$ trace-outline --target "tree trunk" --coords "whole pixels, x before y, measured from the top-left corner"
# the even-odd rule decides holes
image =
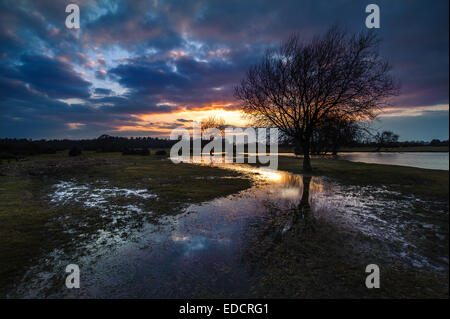
[[[303,170],[307,172],[311,172],[312,170],[311,162],[310,157],[310,145],[309,140],[306,140],[303,144],[303,153],[304,157],[303,162]]]
[[[311,160],[310,162],[310,157],[309,153],[305,153],[304,155],[303,164],[303,170],[307,172],[311,172],[312,171]]]
[[[332,155],[335,156],[337,155],[338,151],[338,146],[336,145],[334,145],[332,151]]]
[[[302,149],[301,144],[299,140],[297,140],[295,141],[294,154],[296,155],[300,155],[302,151]]]

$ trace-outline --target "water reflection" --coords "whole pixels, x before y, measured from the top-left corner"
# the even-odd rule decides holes
[[[301,199],[299,204],[295,212],[293,223],[293,229],[297,231],[302,231],[306,232],[310,231],[314,229],[314,220],[312,210],[310,204],[310,195],[311,176],[303,176],[303,191]]]
[[[428,169],[449,170],[449,152],[407,152],[403,153],[399,152],[351,152],[349,153],[338,153],[339,157],[343,159],[355,162],[375,163],[378,164],[393,165],[408,166]]]

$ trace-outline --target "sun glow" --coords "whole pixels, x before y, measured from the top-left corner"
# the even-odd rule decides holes
[[[189,110],[171,113],[155,114],[144,114],[132,115],[136,120],[136,125],[130,126],[120,126],[116,128],[116,131],[132,131],[153,132],[157,131],[159,135],[163,136],[170,135],[170,132],[176,127],[186,127],[187,129],[192,128],[192,122],[196,121],[200,121],[211,116],[219,117],[224,119],[227,125],[234,126],[243,127],[247,125],[247,121],[243,117],[243,112],[236,110],[226,110],[222,108],[214,108],[219,105],[214,105],[210,108],[206,108],[198,110]]]

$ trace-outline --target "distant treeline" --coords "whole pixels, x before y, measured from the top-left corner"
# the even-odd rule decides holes
[[[22,156],[26,156],[44,154],[53,154],[59,151],[63,151],[72,150],[73,152],[82,151],[111,152],[121,152],[125,155],[149,155],[149,149],[166,149],[171,147],[176,141],[161,138],[145,137],[137,137],[133,138],[121,137],[116,137],[107,135],[103,135],[95,139],[71,140],[67,139],[57,140],[39,140],[6,138],[0,139],[0,158],[14,158]],[[380,146],[387,147],[441,146],[449,146],[449,140],[442,141],[435,139],[429,142],[423,141],[405,141],[401,142],[396,139],[385,139],[381,142],[375,138],[371,140],[357,141],[353,140],[347,141],[338,147],[369,147],[380,148]],[[317,142],[313,144],[312,153],[320,154],[330,151],[329,147],[323,147]],[[295,146],[285,140],[279,147],[287,148]],[[302,153],[300,148],[297,152]]]
[[[399,141],[387,142],[382,146],[391,148],[396,147],[406,147],[429,146],[449,146],[449,140],[444,140],[442,141],[438,139],[434,139],[429,142],[425,141]],[[346,145],[348,146],[361,147],[375,147],[379,146],[379,142],[375,140],[369,140],[367,141],[361,141],[363,142],[356,141],[351,143],[351,145]]]
[[[83,151],[110,152],[122,152],[126,154],[131,154],[138,150],[159,149],[171,147],[175,142],[167,139],[148,137],[139,137],[133,138],[119,137],[115,137],[107,135],[103,135],[95,139],[71,140],[66,139],[58,140],[46,140],[14,139],[8,138],[0,139],[0,154],[6,155],[25,156],[43,154],[52,154],[60,151],[64,151],[74,149],[79,149]]]

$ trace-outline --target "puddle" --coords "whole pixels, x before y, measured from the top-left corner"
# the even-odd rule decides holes
[[[79,202],[88,207],[98,207],[109,202],[109,200],[115,197],[128,197],[132,196],[143,199],[156,198],[157,196],[144,189],[132,189],[113,187],[108,187],[108,183],[105,181],[98,181],[96,182],[104,187],[94,187],[88,184],[81,184],[74,181],[62,181],[54,185],[54,192],[50,196],[50,202],[57,204],[64,204],[68,203]]]
[[[96,235],[94,244],[108,247],[124,243],[128,234],[141,225],[144,218],[152,216],[153,212],[148,209],[153,200],[158,200],[157,196],[146,189],[134,189],[113,187],[106,181],[95,181],[92,185],[71,180],[72,181],[61,181],[53,185],[47,199],[50,207],[59,208],[60,214],[56,220],[60,229],[78,239],[89,239],[90,232],[88,228],[96,227]],[[91,252],[96,247],[90,247]]]
[[[115,237],[106,245],[104,241],[112,235],[99,233],[97,240],[81,248],[91,252],[85,256],[65,256],[60,252],[55,252],[40,266],[29,271],[28,277],[35,279],[18,288],[14,296],[81,297],[97,298],[136,297],[141,298],[248,297],[253,274],[247,268],[244,261],[244,250],[249,237],[276,211],[289,212],[306,206],[311,210],[313,218],[333,225],[337,231],[352,232],[393,245],[386,255],[407,267],[421,267],[448,272],[448,255],[435,258],[426,255],[423,247],[441,245],[448,236],[448,229],[417,211],[416,204],[426,207],[432,204],[410,197],[403,197],[384,188],[345,186],[324,178],[308,177],[277,171],[270,171],[243,165],[224,165],[224,168],[239,171],[252,177],[256,183],[253,187],[238,194],[216,199],[199,205],[191,205],[175,216],[162,217],[157,224],[147,223],[124,240]],[[79,201],[87,207],[99,207],[108,212],[107,205],[114,196],[134,197],[137,201],[155,197],[150,191],[102,187],[97,188],[73,182],[59,182],[51,196],[52,204]],[[79,264],[81,273],[81,288],[75,291],[64,288],[64,267],[70,263]],[[278,235],[288,232],[295,223],[294,219],[280,220]],[[111,209],[141,213],[142,209],[137,205],[128,204],[120,207],[114,205]],[[42,277],[48,283],[57,280],[61,288],[45,293]],[[40,269],[46,265],[53,265],[54,273],[46,273]],[[437,216],[448,214],[448,210],[432,212]],[[427,217],[427,223],[422,222]]]

